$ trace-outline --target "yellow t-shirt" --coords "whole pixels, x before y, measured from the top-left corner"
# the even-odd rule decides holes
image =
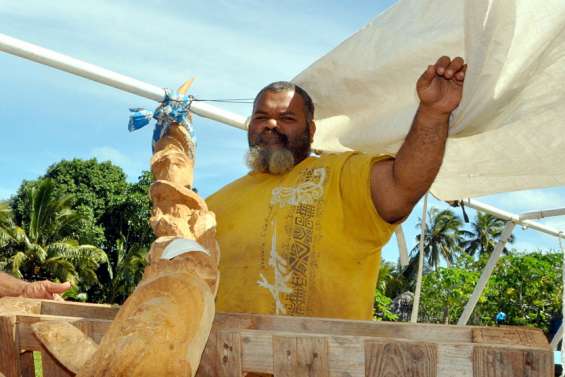
[[[351,319],[371,319],[375,287],[380,264],[380,251],[392,234],[394,227],[379,216],[372,202],[370,190],[370,169],[373,163],[389,156],[373,156],[352,152],[307,158],[285,175],[251,173],[226,186],[207,199],[208,206],[217,216],[217,237],[221,249],[220,272],[220,285],[215,305],[218,311],[259,313]]]

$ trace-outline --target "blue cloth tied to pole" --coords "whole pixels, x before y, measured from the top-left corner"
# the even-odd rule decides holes
[[[190,119],[190,108],[192,101],[192,97],[184,95],[165,89],[165,97],[163,101],[154,112],[141,108],[130,108],[130,118],[128,128],[130,132],[136,131],[148,125],[153,118],[157,120],[153,135],[152,145],[154,150],[155,145],[166,132],[173,122],[186,127],[194,144],[196,141],[194,137]]]

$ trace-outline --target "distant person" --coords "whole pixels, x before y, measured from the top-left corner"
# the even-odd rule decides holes
[[[47,280],[31,282],[18,279],[4,272],[0,272],[0,298],[5,296],[33,298],[40,299],[60,299],[59,295],[70,289],[71,286],[69,282],[61,283],[55,283]]]

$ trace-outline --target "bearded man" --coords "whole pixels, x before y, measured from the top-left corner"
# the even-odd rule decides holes
[[[420,103],[410,131],[396,156],[372,155],[353,152],[312,156],[310,148],[315,132],[314,105],[309,95],[301,88],[289,82],[273,83],[261,90],[255,100],[248,131],[250,173],[223,188],[206,200],[217,217],[217,236],[222,252],[220,267],[221,276],[216,305],[218,311],[260,313],[364,320],[371,319],[375,288],[380,262],[380,251],[389,239],[396,224],[408,216],[416,203],[429,189],[441,166],[448,132],[450,114],[458,105],[461,99],[466,67],[462,58],[451,59],[445,56],[428,67],[416,83]]]

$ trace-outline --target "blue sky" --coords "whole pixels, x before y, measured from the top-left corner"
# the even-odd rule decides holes
[[[251,0],[183,1],[16,1],[0,0],[0,32],[75,57],[162,87],[175,88],[190,77],[197,77],[191,92],[199,98],[250,98],[267,83],[293,77],[364,25],[395,1],[307,1],[291,0],[283,2]],[[0,148],[0,199],[9,198],[24,179],[33,179],[43,174],[48,166],[62,159],[95,157],[102,161],[110,160],[124,169],[130,180],[135,180],[142,170],[149,168],[151,127],[132,133],[127,132],[128,107],[156,108],[153,102],[0,52],[0,114],[2,118]],[[247,172],[243,161],[246,148],[245,132],[195,116],[194,125],[199,143],[197,154],[196,185],[204,196]],[[512,212],[516,212],[565,206],[565,191],[562,187],[497,195],[477,199]],[[558,248],[557,239],[518,229],[515,248],[528,250]],[[417,221],[421,214],[421,203],[406,222],[405,229],[409,248],[413,247]],[[395,260],[398,255],[394,239],[384,250],[385,259]],[[246,116],[250,110],[249,105],[221,105]],[[542,221],[565,231],[565,217]],[[430,205],[443,206],[440,202],[432,201]]]

